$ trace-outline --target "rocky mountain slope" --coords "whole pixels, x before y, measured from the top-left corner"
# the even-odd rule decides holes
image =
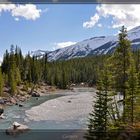
[[[65,60],[73,58],[82,57],[84,57],[94,55],[98,55],[112,53],[117,45],[118,43],[118,35],[114,36],[103,36],[95,37],[82,41],[70,46],[64,48],[58,49],[54,51],[46,51],[38,50],[31,53],[32,55],[39,56],[39,57],[44,55],[46,52],[48,55],[48,59],[49,61],[60,60],[65,59]],[[128,31],[128,38],[130,39],[133,49],[140,48],[140,26],[138,26]]]

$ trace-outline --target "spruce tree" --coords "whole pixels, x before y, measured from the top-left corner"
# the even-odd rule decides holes
[[[20,85],[21,81],[21,77],[19,68],[17,67],[15,70],[15,78],[17,85]]]
[[[87,140],[100,140],[107,139],[107,134],[108,118],[108,99],[109,83],[109,74],[107,69],[105,67],[105,70],[101,72],[103,73],[101,74],[100,74],[97,86],[98,90],[96,93],[95,100],[95,102],[93,104],[93,110],[90,114],[89,119],[88,131],[85,137],[86,137]]]
[[[135,110],[134,112],[136,105],[136,98],[139,98],[138,92],[139,94],[138,87],[138,81],[137,77],[136,70],[134,63],[134,61],[132,58],[131,62],[131,66],[129,71],[128,82],[128,88],[127,95],[128,93],[127,101],[127,105],[126,103],[127,107],[127,111],[128,115],[127,116],[127,120],[131,122],[132,126],[133,125],[135,116],[135,112],[134,114]]]
[[[16,88],[17,84],[16,75],[17,74],[16,71],[16,61],[14,47],[15,46],[11,45],[11,49],[9,50],[11,50],[9,58],[9,62],[10,60],[9,65],[8,78],[8,82],[10,87],[10,91],[13,96],[16,92]]]
[[[10,91],[11,95],[14,95],[16,92],[16,85],[15,74],[13,69],[10,69],[9,76],[9,81]]]
[[[131,46],[130,42],[127,37],[127,31],[125,27],[123,26],[119,35],[119,40],[118,45],[112,57],[111,56],[112,64],[112,68],[114,80],[115,81],[114,86],[115,90],[123,95],[123,115],[122,120],[125,124],[126,120],[126,105],[128,86],[129,86],[128,83],[129,72],[132,64],[132,53]]]

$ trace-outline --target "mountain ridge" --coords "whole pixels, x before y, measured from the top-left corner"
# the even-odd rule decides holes
[[[44,55],[46,52],[48,55],[48,59],[49,61],[62,60],[66,60],[79,57],[83,57],[95,55],[109,54],[113,52],[116,47],[118,43],[118,35],[114,36],[113,35],[111,36],[98,36],[92,37],[76,43],[76,44],[62,48],[57,49],[53,51],[46,51],[40,50],[34,51],[33,50],[31,54],[34,56],[40,57]],[[128,31],[128,37],[131,42],[132,46],[133,49],[140,48],[140,26],[138,26]]]

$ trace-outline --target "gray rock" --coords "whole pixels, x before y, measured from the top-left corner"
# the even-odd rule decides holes
[[[29,131],[29,130],[28,126],[21,124],[20,124],[16,122],[14,122],[13,125],[6,130],[6,134],[9,135],[14,135],[12,136],[23,133],[24,132]]]
[[[40,97],[40,94],[36,92],[34,92],[30,95],[32,95],[32,97]]]
[[[13,98],[10,98],[10,103],[15,104],[18,102]]]
[[[23,107],[23,105],[21,104],[18,105],[19,107]]]

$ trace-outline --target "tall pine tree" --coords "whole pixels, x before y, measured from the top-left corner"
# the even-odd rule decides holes
[[[118,45],[112,57],[111,56],[112,64],[112,68],[114,80],[114,86],[115,90],[123,95],[123,115],[122,119],[125,124],[126,121],[126,104],[126,100],[127,100],[129,84],[128,85],[129,73],[132,66],[132,59],[133,59],[132,55],[131,44],[127,37],[127,31],[125,27],[123,26],[121,30],[120,29],[119,40]]]
[[[86,137],[87,140],[98,140],[107,139],[107,134],[108,118],[108,94],[110,81],[109,77],[109,73],[107,67],[105,67],[104,71],[102,71],[99,77],[99,79],[97,85],[98,91],[96,92],[95,101],[93,104],[93,110],[90,114],[89,119],[88,132],[85,137]]]

